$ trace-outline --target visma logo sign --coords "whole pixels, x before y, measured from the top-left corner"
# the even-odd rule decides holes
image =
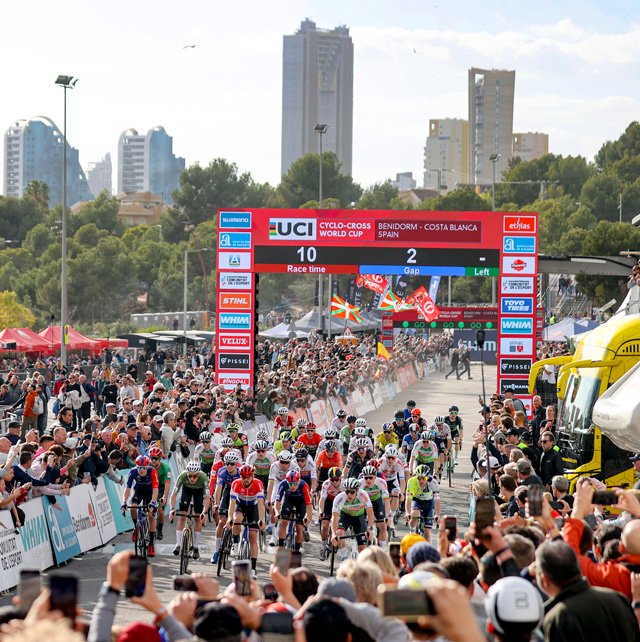
[[[501,332],[504,334],[520,334],[525,335],[532,334],[533,330],[533,321],[529,318],[514,318],[506,317],[501,319]]]
[[[219,316],[219,329],[251,329],[251,315],[242,313],[235,314],[225,313],[221,313]]]
[[[269,219],[269,240],[316,240],[316,226],[317,224],[315,219],[287,218]]]
[[[517,297],[501,298],[501,310],[502,314],[533,314],[533,298],[529,297],[515,298]]]

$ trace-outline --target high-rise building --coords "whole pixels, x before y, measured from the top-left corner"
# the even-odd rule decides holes
[[[41,116],[26,120],[22,119],[13,122],[7,130],[4,137],[4,196],[22,197],[25,189],[32,180],[40,181],[48,185],[49,201],[50,207],[60,204],[63,198],[63,135],[51,119]],[[80,164],[78,150],[70,146],[67,140],[66,150],[67,166],[67,205],[72,205],[79,201],[92,200],[85,175]]]
[[[413,190],[416,186],[416,182],[413,176],[412,172],[402,172],[396,174],[396,178],[395,181],[391,181],[392,185],[399,191]]]
[[[527,132],[525,133],[514,133],[512,137],[512,155],[515,157],[520,157],[522,161],[530,161],[548,154],[548,134],[535,132]]]
[[[469,147],[469,168],[475,184],[488,185],[492,183],[493,165],[490,156],[496,154],[500,155],[496,162],[496,180],[507,169],[512,153],[513,116],[515,77],[515,71],[471,68],[468,73],[468,105],[470,142]]]
[[[141,135],[134,129],[128,129],[120,135],[118,147],[119,160],[118,169],[118,193],[148,192],[159,195],[165,203],[172,204],[172,193],[179,187],[179,175],[185,168],[185,159],[174,155],[172,147],[172,137],[168,135],[163,127],[158,126],[149,130],[146,135]]]
[[[87,174],[88,185],[92,195],[96,197],[104,190],[110,195],[112,194],[112,165],[110,155],[108,152],[101,161],[89,163]]]
[[[456,184],[466,184],[473,182],[469,174],[469,131],[468,120],[454,118],[446,118],[442,119],[430,119],[429,124],[429,131],[424,151],[424,188],[435,189],[443,193],[455,188]]]
[[[313,21],[305,19],[295,35],[283,36],[283,83],[281,172],[284,176],[295,160],[306,154],[319,152],[319,133],[314,131],[315,124],[325,124],[329,126],[322,139],[323,151],[334,151],[342,166],[341,173],[352,174],[353,86],[353,43],[347,27],[341,25],[330,31],[318,29]]]

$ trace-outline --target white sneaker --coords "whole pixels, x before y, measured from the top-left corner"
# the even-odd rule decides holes
[[[278,542],[275,536],[272,536],[268,542],[269,546],[274,547],[276,547]]]
[[[257,571],[258,570],[254,569],[252,571],[252,578],[255,580],[259,579],[258,578]]]
[[[234,542],[232,545],[231,550],[231,555],[235,557],[236,556],[238,555],[239,551],[239,544]]]

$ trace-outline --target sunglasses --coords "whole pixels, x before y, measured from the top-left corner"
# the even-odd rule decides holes
[[[225,464],[227,467],[232,466],[230,467],[237,466],[237,463],[229,463]]]
[[[267,451],[264,449],[260,449],[256,451],[259,453],[264,453]]]
[[[159,457],[152,457],[151,460],[154,461],[159,461],[162,459]]]
[[[364,479],[367,480],[371,480],[376,478],[372,476],[371,476],[365,476]]]
[[[347,490],[344,492],[348,495],[356,494],[356,491],[354,490]]]

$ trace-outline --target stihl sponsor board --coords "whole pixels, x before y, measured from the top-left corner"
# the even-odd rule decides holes
[[[527,234],[536,234],[537,230],[537,217],[533,215],[505,215],[503,219],[503,232],[506,234],[514,234],[518,233]]]
[[[216,372],[216,379],[217,385],[221,385],[228,389],[233,388],[239,384],[245,389],[251,386],[251,380],[252,376],[250,372]]]
[[[507,295],[515,294],[516,295],[535,294],[535,279],[532,277],[501,277],[500,282],[500,294]]]
[[[251,273],[231,272],[219,272],[219,290],[251,290],[253,287],[253,276]]]
[[[252,310],[252,292],[234,292],[220,291],[218,297],[218,311],[235,310]]]
[[[217,336],[217,352],[220,352],[224,350],[237,351],[244,351],[251,350],[252,346],[252,335],[249,333],[236,332],[238,333],[219,333]]]
[[[520,274],[525,275],[532,275],[536,274],[536,256],[513,256],[510,255],[502,257],[502,274],[512,274],[516,275]]]

